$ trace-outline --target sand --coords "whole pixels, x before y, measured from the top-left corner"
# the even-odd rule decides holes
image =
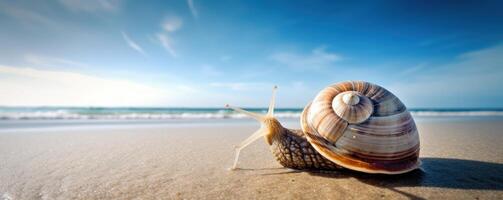
[[[400,176],[367,175],[346,170],[335,172],[314,172],[296,171],[283,168],[274,160],[265,142],[261,140],[243,150],[239,165],[242,169],[237,171],[229,171],[233,158],[233,145],[237,144],[259,126],[248,123],[231,123],[158,126],[119,127],[111,128],[37,129],[29,131],[0,131],[0,199],[277,199],[452,199],[503,199],[503,121],[497,120],[427,120],[418,122],[421,140],[421,157],[423,162],[422,169]],[[287,125],[297,127],[294,122]]]

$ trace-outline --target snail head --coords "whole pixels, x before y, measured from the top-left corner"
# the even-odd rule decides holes
[[[240,151],[247,146],[261,137],[264,136],[267,143],[271,146],[273,137],[279,133],[284,129],[279,122],[274,116],[275,97],[277,86],[274,86],[273,89],[271,100],[269,105],[268,112],[264,115],[244,110],[240,108],[231,106],[227,104],[225,107],[232,109],[237,112],[244,114],[253,118],[260,122],[261,126],[258,130],[238,145],[235,147],[236,153],[234,164],[232,169],[236,169],[238,159]]]

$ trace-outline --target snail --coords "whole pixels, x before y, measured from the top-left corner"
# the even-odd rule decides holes
[[[236,169],[241,150],[259,138],[264,137],[276,160],[286,168],[298,169],[329,170],[348,169],[365,173],[380,174],[401,174],[414,170],[420,166],[419,153],[420,145],[418,132],[413,118],[404,105],[397,97],[387,90],[375,84],[362,81],[347,81],[331,85],[320,91],[314,99],[303,110],[301,116],[301,130],[284,128],[274,116],[276,85],[274,88],[268,111],[265,115],[251,112],[227,105],[225,106],[260,121],[261,128],[235,147],[235,157],[232,169]]]

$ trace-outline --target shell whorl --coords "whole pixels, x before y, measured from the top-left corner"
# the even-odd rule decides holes
[[[351,124],[357,124],[362,122],[368,119],[373,112],[373,105],[370,99],[369,99],[358,92],[352,91],[348,91],[337,94],[333,99],[332,104],[332,108],[337,115],[339,117]]]
[[[360,102],[360,98],[357,92],[349,91],[345,93],[347,94],[340,94],[337,96],[341,95],[342,97],[342,101],[346,104],[350,106],[353,106],[359,103]]]
[[[308,140],[318,152],[333,162],[346,168],[369,173],[395,174],[410,171],[418,167],[419,163],[418,157],[419,153],[419,139],[417,130],[414,120],[401,101],[389,91],[377,85],[361,81],[348,81],[332,85],[322,90],[304,110],[301,117],[302,128]]]

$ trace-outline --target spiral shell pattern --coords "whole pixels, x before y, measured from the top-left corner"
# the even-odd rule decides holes
[[[309,105],[305,107],[301,117],[302,128],[308,140],[318,152],[331,161],[343,167],[358,171],[369,173],[396,174],[404,173],[416,169],[419,165],[419,136],[414,120],[402,102],[390,92],[379,86],[371,83],[360,81],[348,81],[332,85],[322,90]]]

